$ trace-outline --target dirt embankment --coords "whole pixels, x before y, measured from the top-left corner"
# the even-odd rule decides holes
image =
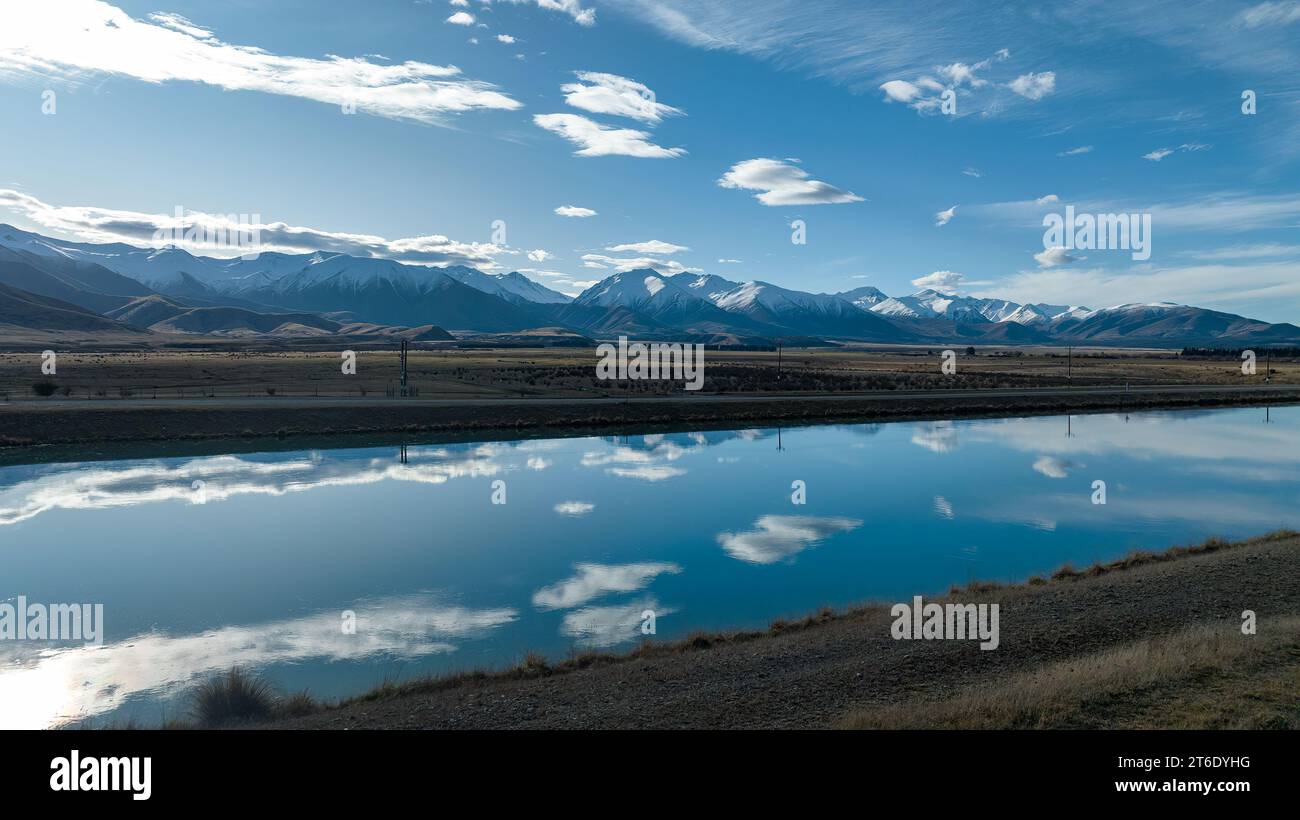
[[[803,424],[830,421],[864,421],[1147,410],[1166,408],[1235,406],[1300,401],[1300,388],[1267,390],[1184,386],[1129,392],[1122,389],[1010,393],[973,391],[967,396],[952,393],[773,396],[700,396],[687,398],[474,400],[470,401],[293,398],[158,400],[29,401],[0,404],[0,447],[12,448],[90,442],[137,441],[175,441],[266,437],[531,431],[571,428],[581,433],[615,430],[626,433],[670,426],[707,427],[786,423]]]
[[[1000,645],[988,652],[969,640],[894,640],[888,606],[870,606],[839,614],[823,613],[796,624],[775,624],[768,632],[696,637],[674,645],[648,645],[624,656],[589,655],[552,665],[533,657],[514,670],[399,686],[344,705],[268,725],[274,728],[792,728],[847,726],[1300,726],[1296,684],[1300,676],[1300,534],[1280,533],[1236,544],[1209,542],[1201,548],[1139,558],[1010,587],[972,586],[945,600],[1000,604]],[[1256,613],[1258,634],[1244,635],[1241,627],[1245,609]]]

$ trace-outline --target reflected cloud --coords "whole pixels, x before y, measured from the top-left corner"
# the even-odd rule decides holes
[[[675,574],[681,572],[681,567],[673,563],[663,562],[644,562],[620,565],[607,565],[592,563],[582,563],[575,565],[576,575],[553,585],[537,590],[532,599],[535,606],[543,610],[566,609],[576,607],[609,593],[640,591],[661,574]]]
[[[567,613],[563,620],[560,631],[562,635],[573,639],[584,645],[596,647],[606,647],[640,638],[644,612],[653,612],[656,619],[672,614],[677,610],[660,606],[655,598],[647,597],[639,601],[623,605],[599,607],[586,607]]]
[[[950,421],[941,421],[926,424],[917,428],[910,439],[912,443],[937,453],[943,454],[951,452],[957,448],[958,444],[957,433],[957,426]]]
[[[654,482],[660,481],[686,474],[686,470],[681,468],[666,466],[645,465],[631,468],[616,467],[607,469],[607,473],[615,476],[633,478]]]
[[[1060,479],[1068,477],[1070,469],[1083,466],[1072,461],[1058,457],[1045,455],[1039,457],[1032,465],[1033,470],[1049,478]]]
[[[358,602],[350,607],[356,616],[354,635],[343,631],[343,609],[251,626],[227,626],[197,634],[173,636],[154,632],[106,645],[53,650],[31,642],[0,647],[0,728],[44,728],[58,723],[89,718],[122,706],[131,696],[143,693],[166,696],[205,677],[238,666],[252,670],[269,664],[320,659],[328,661],[352,661],[379,654],[411,658],[456,651],[456,640],[476,639],[517,618],[517,611],[507,608],[478,610],[441,603],[429,595],[419,594]]]
[[[248,494],[277,496],[320,488],[372,484],[388,480],[441,485],[453,479],[494,476],[519,467],[507,459],[512,449],[495,444],[449,448],[409,448],[405,464],[373,455],[373,451],[341,451],[327,455],[316,452],[270,461],[255,457],[222,456],[185,460],[163,460],[100,464],[65,464],[33,470],[19,469],[0,471],[5,480],[18,475],[20,479],[0,487],[0,526],[14,524],[56,509],[102,509],[179,500],[197,504],[217,502]]]
[[[954,519],[954,510],[952,504],[944,496],[935,496],[933,502],[934,511],[939,516],[948,519]]]
[[[595,509],[595,505],[589,502],[575,501],[564,501],[556,504],[553,509],[557,514],[572,516],[580,516],[585,515],[591,512]]]
[[[825,517],[764,515],[756,521],[753,529],[741,533],[722,532],[717,537],[718,543],[734,558],[751,563],[768,564],[792,557],[834,534],[854,530],[863,524],[862,520],[843,517]]]

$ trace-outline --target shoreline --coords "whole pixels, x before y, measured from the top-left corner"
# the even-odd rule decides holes
[[[1234,543],[1213,539],[1196,546],[1140,553],[1078,571],[1070,566],[1014,584],[973,582],[927,602],[999,603],[1003,609],[1001,649],[984,653],[971,641],[899,641],[891,639],[889,603],[867,603],[836,612],[825,608],[798,621],[775,620],[767,630],[694,634],[678,640],[646,643],[625,653],[582,652],[554,662],[531,653],[511,669],[469,671],[381,687],[335,704],[318,704],[301,694],[288,699],[292,714],[246,725],[250,728],[380,729],[389,728],[874,728],[908,726],[938,729],[916,710],[943,715],[963,703],[958,727],[1013,728],[995,722],[1008,719],[1023,729],[1024,714],[999,717],[1003,704],[990,705],[973,725],[968,702],[1022,681],[1105,663],[1140,652],[1142,664],[1173,647],[1202,654],[1194,671],[1160,668],[1160,680],[1144,675],[1138,687],[1103,679],[1098,690],[1082,703],[1055,704],[1047,716],[1071,727],[1119,718],[1145,729],[1151,687],[1176,704],[1196,694],[1198,687],[1233,679],[1235,666],[1289,676],[1300,674],[1300,532],[1280,531]],[[1242,610],[1258,611],[1259,641],[1239,634]],[[1156,723],[1198,721],[1215,728],[1221,716],[1163,714]],[[1219,643],[1229,646],[1215,667]],[[1107,705],[1100,718],[1091,701]],[[1273,719],[1237,715],[1233,720]]]
[[[399,444],[403,437],[445,435],[472,440],[665,431],[671,428],[716,429],[755,424],[800,426],[817,423],[895,421],[1273,405],[1300,402],[1300,385],[1240,388],[1180,385],[1171,387],[989,390],[796,395],[709,395],[686,398],[577,399],[565,398],[446,400],[269,398],[245,400],[200,399],[182,400],[21,401],[0,404],[0,465],[46,461],[62,447],[76,445],[166,444],[176,450],[219,441],[226,452],[234,441],[262,447],[267,440],[312,439],[327,445],[349,438],[382,437]]]
[[[194,693],[198,724],[175,720],[167,728],[318,729],[686,728],[1300,728],[1300,531],[1281,530],[1232,543],[1215,537],[1194,546],[1134,552],[1121,559],[1077,570],[1068,563],[1052,573],[1006,584],[975,581],[925,599],[930,603],[998,604],[1002,610],[999,648],[983,652],[975,640],[898,640],[891,637],[891,602],[868,602],[836,611],[826,607],[799,620],[774,620],[767,629],[689,634],[669,641],[647,640],[624,652],[575,650],[561,660],[530,653],[510,668],[476,669],[394,682],[337,702],[315,702],[309,692],[283,693],[237,670],[202,683]],[[250,692],[254,715],[232,715],[224,706]],[[203,698],[221,702],[223,721],[204,722]],[[1245,609],[1258,616],[1256,634],[1242,629]],[[90,721],[60,728],[97,728]]]

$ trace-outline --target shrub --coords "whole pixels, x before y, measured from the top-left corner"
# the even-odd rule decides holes
[[[53,395],[58,390],[58,386],[53,380],[44,380],[33,383],[32,390],[37,396],[48,397]]]
[[[192,714],[201,726],[215,727],[268,718],[275,710],[275,697],[269,684],[245,673],[237,667],[225,674],[213,678],[201,685],[193,695]]]

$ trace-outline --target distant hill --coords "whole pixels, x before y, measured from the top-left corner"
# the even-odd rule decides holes
[[[500,334],[501,340],[526,338],[536,328],[555,327],[582,339],[632,338],[766,346],[800,339],[814,343],[856,341],[895,344],[1029,345],[1033,344],[1164,347],[1300,344],[1300,327],[1287,323],[1273,324],[1224,312],[1169,302],[1094,309],[1082,305],[1029,303],[954,294],[931,288],[893,297],[870,285],[834,294],[813,294],[761,281],[740,282],[699,271],[665,275],[651,268],[613,272],[572,299],[517,272],[497,274],[459,266],[435,267],[329,252],[301,254],[263,253],[251,259],[198,257],[178,248],[137,248],[129,245],[68,242],[0,224],[0,283],[82,308],[163,335],[289,338],[343,335],[379,338],[420,336],[439,341],[450,330],[462,336]]]

